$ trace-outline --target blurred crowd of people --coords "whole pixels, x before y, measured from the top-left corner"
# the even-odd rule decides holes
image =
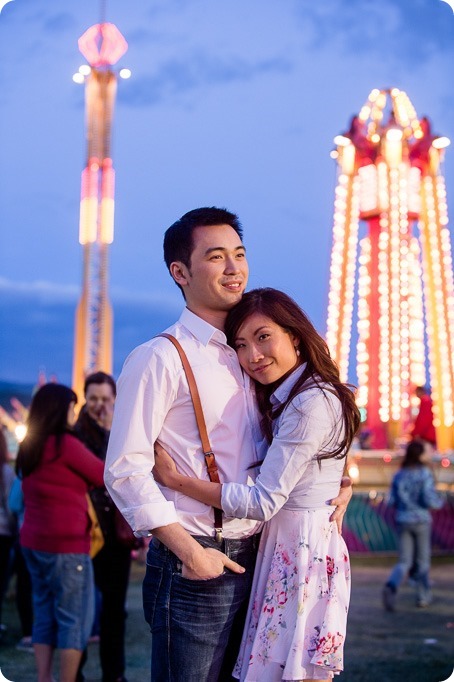
[[[138,542],[118,511],[104,485],[103,473],[116,393],[115,380],[103,371],[87,376],[84,387],[85,401],[76,418],[77,395],[69,388],[57,383],[48,383],[38,389],[33,397],[28,414],[26,435],[18,449],[15,469],[11,466],[5,434],[0,430],[0,624],[2,603],[12,575],[16,576],[15,597],[22,633],[17,649],[34,651],[38,682],[51,682],[54,653],[59,650],[61,682],[83,682],[83,669],[87,656],[87,646],[90,641],[99,641],[99,656],[103,682],[125,682],[125,648],[126,598],[131,562],[131,551],[138,548]],[[103,537],[103,546],[94,557],[90,556],[91,525],[88,496],[95,511]]]

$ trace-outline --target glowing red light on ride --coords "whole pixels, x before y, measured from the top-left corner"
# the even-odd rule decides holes
[[[442,458],[441,462],[441,466],[445,468],[449,467],[450,465],[450,460],[447,458]]]
[[[385,463],[388,463],[392,461],[392,455],[390,453],[386,453],[383,455],[383,459]]]

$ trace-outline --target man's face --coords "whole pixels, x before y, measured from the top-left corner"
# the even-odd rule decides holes
[[[95,384],[94,383],[89,385],[85,396],[87,412],[91,418],[98,422],[104,420],[106,413],[111,413],[115,401],[115,397],[111,385],[107,383]]]
[[[247,285],[248,273],[248,266],[245,253],[245,248],[239,236],[230,225],[198,226],[193,233],[194,248],[191,256],[190,269],[180,263],[180,270],[183,276],[179,283],[183,286],[187,305],[191,310],[203,318],[213,313],[226,312],[232,308],[241,298]]]

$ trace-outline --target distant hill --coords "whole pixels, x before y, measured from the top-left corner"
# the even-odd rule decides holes
[[[0,405],[9,412],[11,409],[11,405],[10,400],[13,396],[26,406],[30,405],[33,390],[35,388],[33,384],[29,384],[13,383],[0,381]]]
[[[21,386],[5,386],[6,391],[15,390],[27,393],[30,389],[28,381],[38,379],[38,372],[43,371],[49,378],[54,374],[60,383],[71,386],[72,378],[74,304],[59,301],[44,303],[38,298],[17,301],[14,297],[4,297],[0,286],[0,319],[9,321],[7,334],[2,330],[0,361],[0,378],[6,383],[15,382],[25,384]],[[166,328],[180,317],[182,304],[165,301],[146,301],[129,299],[117,301],[114,305],[114,341],[113,374],[116,379],[119,375],[124,362],[131,350]]]

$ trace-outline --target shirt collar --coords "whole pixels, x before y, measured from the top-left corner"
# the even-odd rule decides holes
[[[274,405],[279,403],[283,403],[289,395],[290,391],[297,379],[301,376],[303,372],[306,367],[307,363],[305,362],[294,370],[277,388],[270,396],[270,402]]]
[[[227,340],[224,333],[201,318],[185,307],[180,317],[179,322],[198,340],[206,347],[211,340],[214,340],[227,345]]]

